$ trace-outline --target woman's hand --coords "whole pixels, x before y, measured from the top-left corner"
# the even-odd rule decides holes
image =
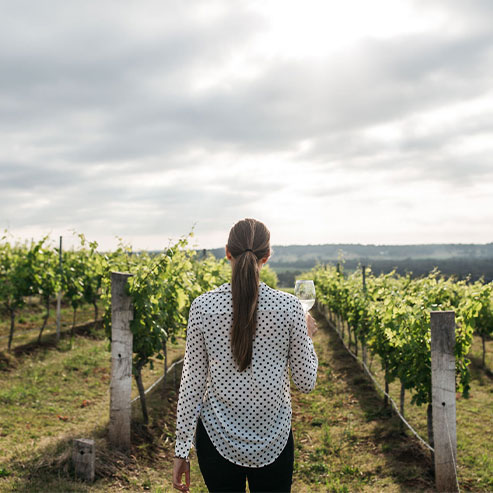
[[[307,312],[306,317],[307,326],[308,330],[308,336],[313,339],[313,335],[317,332],[318,329],[315,321],[311,314]]]
[[[173,467],[173,486],[174,488],[184,492],[189,492],[190,482],[190,465],[189,460],[175,457]],[[183,474],[185,474],[185,485],[181,482]]]

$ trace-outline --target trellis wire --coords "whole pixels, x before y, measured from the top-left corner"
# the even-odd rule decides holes
[[[145,396],[146,395],[157,385],[164,379],[164,375],[161,375],[153,384],[144,391]],[[166,373],[170,372],[171,370],[184,361],[184,359],[183,358],[175,362],[168,368],[167,367]],[[130,402],[133,403],[140,399],[140,395],[138,395]]]
[[[418,440],[427,448],[434,453],[434,448],[429,445],[415,430],[408,422],[400,412],[396,404],[392,398],[380,385],[376,380],[369,370],[366,364],[352,352],[346,344],[344,340],[337,329],[332,323],[331,321],[326,318],[327,323],[334,329],[346,350],[357,362],[361,364],[366,373],[370,378],[379,391],[383,393],[387,397],[391,403],[394,410],[399,417],[402,421]]]
[[[460,493],[460,488],[458,480],[457,464],[456,463],[454,452],[454,448],[452,444],[448,422],[448,419],[445,419],[445,420],[447,431],[448,438],[451,451],[452,460],[454,468],[454,471],[457,489],[458,489],[458,493]],[[446,415],[447,413],[447,409],[444,405],[444,409]]]
[[[76,330],[85,325],[92,323],[96,324],[104,322],[102,318],[99,318],[95,320],[91,320],[77,324],[75,327]],[[46,327],[43,333],[45,336],[47,335],[51,335],[53,334],[49,331],[52,329],[56,329],[56,326],[51,325]],[[32,332],[38,332],[41,330],[37,327],[32,329],[24,330],[19,334],[22,335],[28,334]],[[0,336],[0,340],[6,339],[10,336],[7,335],[9,334]],[[61,333],[67,333],[70,331],[64,331]]]

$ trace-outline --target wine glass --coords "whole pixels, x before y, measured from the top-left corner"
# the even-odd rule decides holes
[[[305,312],[306,313],[311,309],[315,302],[315,288],[313,280],[297,280],[295,286],[294,293],[299,299],[302,305]]]

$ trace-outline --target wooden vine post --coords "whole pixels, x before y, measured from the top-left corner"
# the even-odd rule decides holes
[[[164,338],[163,340],[163,344],[164,362],[164,373],[163,377],[162,394],[164,397],[166,394],[166,385],[168,369],[167,347],[167,342]]]
[[[439,492],[458,492],[458,486],[456,475],[457,453],[456,426],[456,398],[455,375],[455,357],[454,353],[455,341],[455,311],[431,311],[431,352],[432,374],[432,405],[435,475],[436,487]]]
[[[133,309],[131,299],[126,293],[127,280],[133,274],[116,272],[111,272],[111,293],[112,327],[111,348],[112,358],[110,393],[109,441],[116,448],[129,451],[130,445],[131,400],[133,335],[130,329],[130,322],[133,318]]]
[[[363,333],[362,338],[362,356],[363,362],[366,366],[367,364],[367,352],[366,339],[366,335],[367,334]],[[362,288],[365,295],[366,296],[367,289],[366,286],[366,266],[362,264]]]
[[[59,264],[61,283],[60,290],[57,294],[56,320],[56,341],[58,345],[60,339],[61,327],[61,302],[62,296],[63,274],[62,251],[62,235],[59,238]]]
[[[73,441],[72,459],[76,476],[87,482],[93,482],[95,478],[95,447],[94,440],[90,439],[77,439]]]

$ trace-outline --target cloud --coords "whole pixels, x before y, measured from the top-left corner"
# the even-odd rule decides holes
[[[286,213],[293,195],[310,197],[322,211],[327,200],[357,196],[371,173],[379,178],[373,202],[393,188],[407,192],[407,183],[441,185],[450,191],[476,190],[479,182],[493,183],[490,136],[493,122],[493,36],[489,24],[493,9],[490,1],[409,2],[424,19],[431,19],[426,28],[384,36],[359,37],[316,58],[273,52],[261,45],[272,21],[253,8],[255,2],[199,1],[190,4],[176,0],[136,4],[107,1],[93,3],[3,1],[0,25],[0,141],[0,221],[18,228],[75,226],[101,232],[110,229],[142,236],[163,228],[177,234],[198,220],[206,231],[217,231],[220,222],[234,222],[236,215],[265,211],[271,221],[281,221],[276,206]],[[399,197],[403,204],[413,200],[412,195]],[[348,224],[352,208],[340,222]]]

